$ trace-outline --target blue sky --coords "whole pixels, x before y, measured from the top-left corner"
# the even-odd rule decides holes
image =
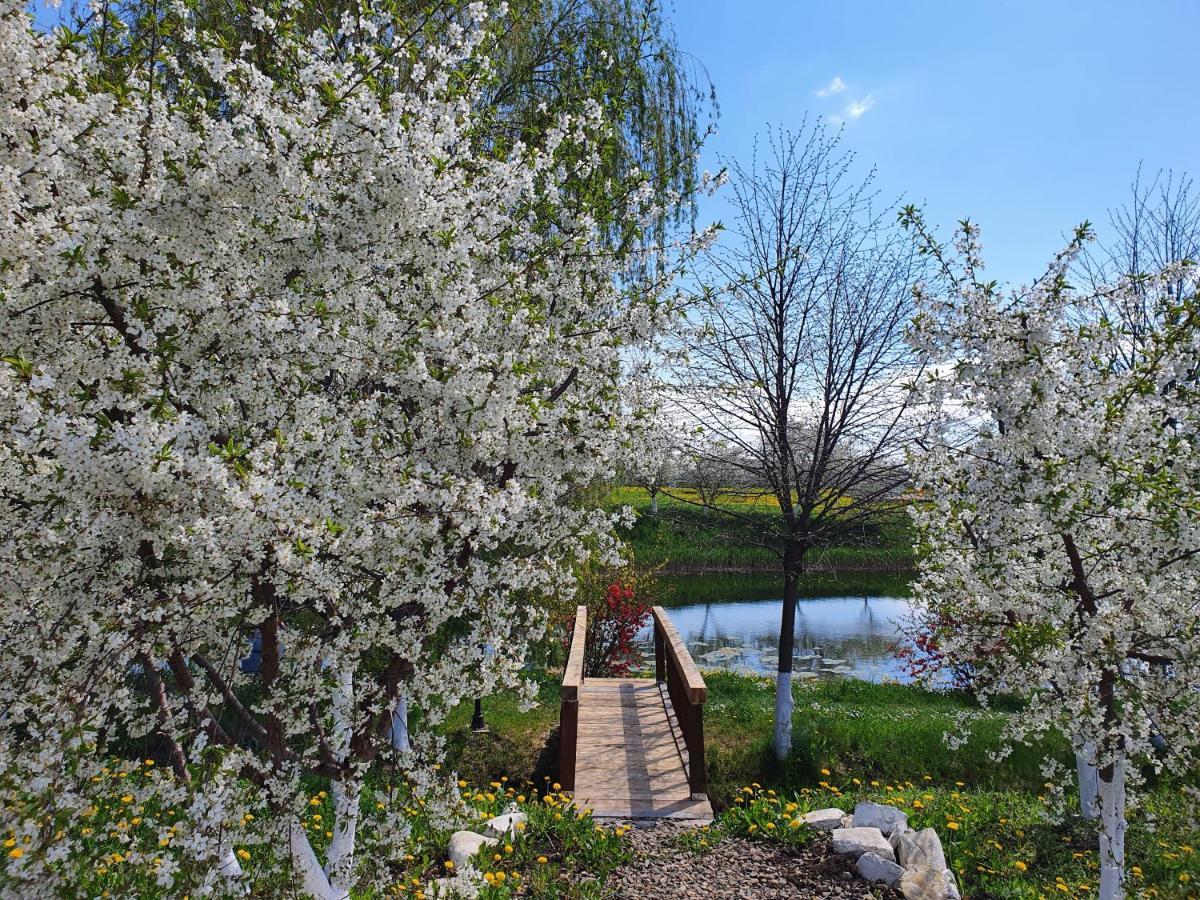
[[[679,45],[707,66],[721,105],[720,132],[705,149],[704,166],[716,170],[721,153],[747,159],[755,135],[766,123],[797,127],[805,113],[843,118],[846,142],[864,167],[875,164],[883,197],[903,196],[924,206],[929,220],[947,235],[957,220],[967,216],[981,225],[990,275],[1003,280],[1025,281],[1038,272],[1074,225],[1088,218],[1100,228],[1107,223],[1106,209],[1124,201],[1137,168],[1188,170],[1200,179],[1200,73],[1196,41],[1200,31],[1200,0],[1091,0],[1087,2],[1001,2],[997,0],[843,0],[677,0],[674,15]],[[728,208],[719,197],[701,206],[701,222],[730,217]],[[818,96],[837,77],[844,88]]]

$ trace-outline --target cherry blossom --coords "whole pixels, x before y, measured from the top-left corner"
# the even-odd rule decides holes
[[[1055,728],[1071,739],[1085,773],[1092,764],[1098,769],[1098,798],[1084,788],[1083,807],[1098,799],[1102,898],[1122,895],[1126,793],[1136,787],[1144,768],[1185,770],[1196,761],[1200,693],[1200,455],[1194,446],[1200,427],[1200,308],[1195,297],[1178,295],[1170,286],[1181,282],[1173,270],[1085,292],[1070,285],[1070,264],[1090,235],[1086,226],[1031,287],[1008,293],[983,280],[977,228],[965,222],[958,238],[957,266],[910,209],[906,217],[944,267],[945,290],[924,289],[913,341],[931,357],[931,370],[919,387],[935,417],[937,439],[912,457],[920,500],[913,506],[926,551],[915,595],[931,621],[953,622],[936,635],[946,657],[971,663],[975,688],[985,702],[998,693],[1018,694],[1028,705],[1011,722],[1011,738],[1028,742]],[[1156,297],[1156,324],[1132,355],[1130,326],[1105,314],[1135,291]]]
[[[385,18],[350,21],[336,41],[263,16],[293,77],[276,79],[197,32],[191,57],[133,70],[118,92],[103,85],[95,56],[32,29],[22,2],[0,0],[0,486],[6,528],[0,538],[0,710],[0,817],[3,828],[34,836],[33,848],[9,872],[27,896],[72,894],[67,856],[83,851],[45,822],[84,816],[105,755],[124,737],[160,744],[173,765],[155,769],[150,799],[187,811],[171,835],[204,873],[192,893],[232,891],[243,870],[233,849],[250,841],[291,849],[282,857],[309,894],[331,899],[386,875],[386,855],[402,852],[403,810],[373,810],[374,864],[362,866],[362,780],[372,764],[393,762],[446,818],[456,802],[432,768],[439,746],[428,731],[409,734],[407,711],[418,707],[428,725],[465,697],[520,684],[525,649],[546,627],[539,599],[570,593],[575,561],[595,555],[617,563],[612,514],[579,507],[571,498],[630,462],[647,411],[622,377],[626,349],[644,345],[671,315],[669,263],[655,282],[617,278],[625,265],[563,186],[597,163],[591,141],[606,126],[595,104],[563,117],[538,152],[519,145],[499,155],[473,141],[483,3],[438,40],[412,45]],[[300,826],[303,774],[327,777],[336,812],[332,842],[322,861]],[[631,184],[627,218],[651,221],[650,192]]]

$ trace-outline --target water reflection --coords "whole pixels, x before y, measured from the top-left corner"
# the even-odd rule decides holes
[[[855,596],[806,597],[797,603],[793,665],[796,679],[826,677],[854,677],[866,680],[908,680],[891,650],[909,613],[909,601],[899,596]],[[778,670],[778,634],[782,600],[777,598],[674,605],[667,611],[701,669],[727,669],[744,673],[767,674]],[[648,627],[637,636],[647,659],[653,659],[652,630]]]

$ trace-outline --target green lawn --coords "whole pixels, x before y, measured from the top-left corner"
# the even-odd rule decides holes
[[[776,763],[769,747],[774,705],[773,680],[707,672],[709,695],[705,717],[710,796],[731,833],[746,833],[746,803],[766,805],[782,818],[791,802],[799,812],[836,804],[850,811],[856,801],[869,799],[905,807],[914,827],[935,826],[944,839],[949,859],[971,897],[1034,898],[1041,896],[1093,896],[1097,887],[1095,841],[1092,829],[1077,817],[1077,802],[1066,785],[1067,816],[1057,823],[1047,815],[1050,796],[1039,766],[1045,752],[1069,762],[1068,747],[1059,739],[1035,750],[1019,749],[998,762],[992,758],[1004,718],[1019,710],[982,711],[967,697],[909,686],[871,684],[853,680],[808,682],[796,685],[795,752],[785,765]],[[460,709],[442,728],[452,744],[452,765],[478,782],[506,776],[538,782],[552,775],[558,707],[557,680],[548,676],[541,680],[541,707],[522,714],[511,696],[490,697],[485,706],[492,734],[466,736],[470,709]],[[1194,809],[1181,784],[1163,782],[1150,787],[1144,807],[1132,814],[1128,842],[1133,894],[1169,898],[1195,898],[1200,880],[1200,829],[1192,819]],[[970,717],[970,738],[954,751],[942,739],[963,713]],[[720,824],[705,836],[710,847],[724,832]],[[688,845],[697,853],[704,850],[696,840]]]

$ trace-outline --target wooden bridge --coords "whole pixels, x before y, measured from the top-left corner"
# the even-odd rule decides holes
[[[660,818],[711,820],[714,815],[707,794],[704,754],[703,709],[707,688],[688,651],[662,606],[653,608],[655,660],[655,678],[584,678],[588,610],[582,605],[577,611],[561,692],[559,781],[564,790],[572,791],[577,806],[603,818]]]

